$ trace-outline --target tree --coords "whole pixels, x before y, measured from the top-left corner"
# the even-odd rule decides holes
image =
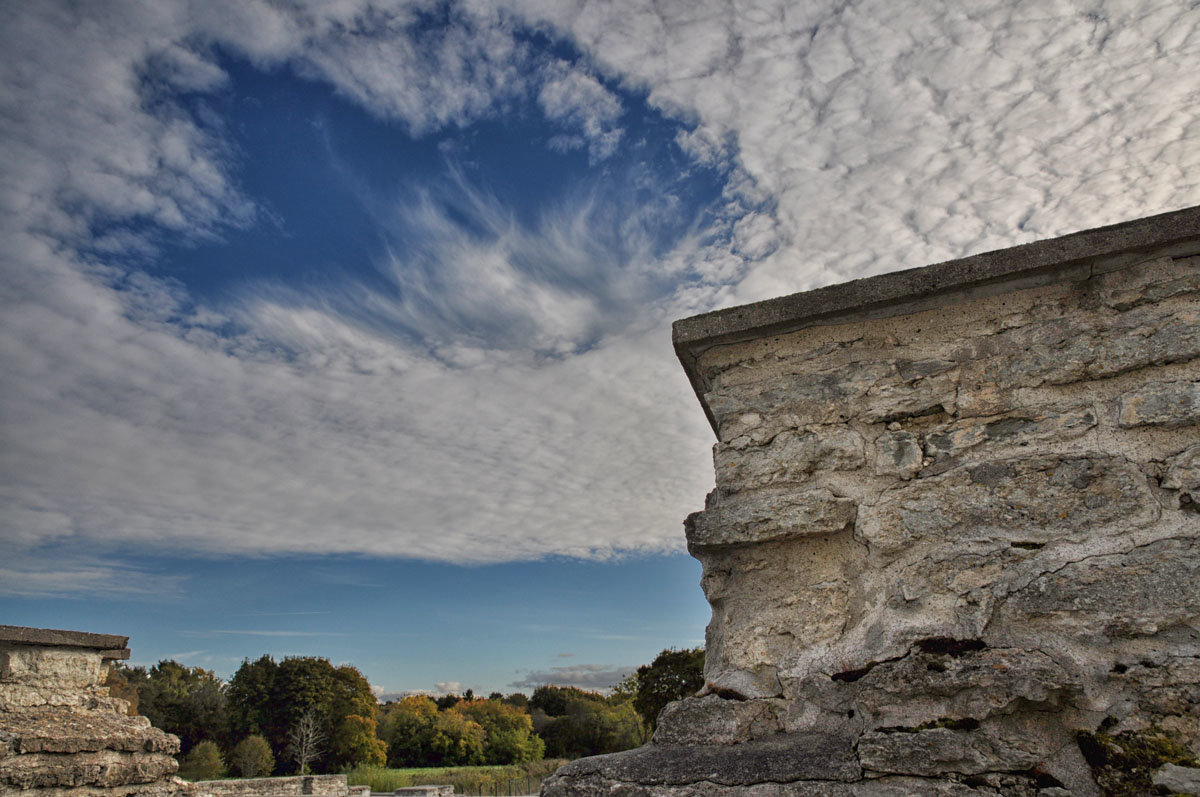
[[[478,765],[483,763],[486,734],[482,727],[459,712],[451,709],[439,713],[434,722],[434,732],[430,747],[436,765],[451,766]]]
[[[257,733],[265,737],[273,749],[279,770],[285,760],[294,760],[291,750],[292,734],[303,716],[311,712],[323,740],[345,740],[347,744],[322,745],[319,754],[307,764],[316,772],[340,771],[350,764],[346,755],[363,753],[362,739],[353,743],[342,727],[347,717],[356,715],[365,723],[374,720],[377,703],[368,681],[358,670],[350,666],[335,667],[324,657],[288,657],[277,663],[268,655],[254,662],[245,661],[231,680],[229,693],[236,706],[230,713],[230,729],[235,738]]]
[[[704,686],[704,649],[700,647],[686,650],[665,649],[650,664],[639,667],[635,676],[637,685],[633,705],[652,730],[655,726],[658,715],[668,703],[694,694]]]
[[[544,754],[545,744],[534,732],[530,716],[522,710],[499,701],[490,699],[482,700],[462,701],[452,709],[480,725],[485,733],[485,764],[514,764],[541,760]]]
[[[296,762],[298,769],[298,774],[305,775],[309,773],[309,767],[319,756],[326,738],[321,726],[317,711],[313,708],[309,708],[300,717],[293,726],[288,735],[288,751],[290,758]]]
[[[410,695],[399,701],[389,704],[382,709],[379,733],[387,744],[387,766],[396,768],[425,766],[432,763],[432,743],[434,735],[434,723],[439,712],[435,701],[424,695]]]
[[[386,763],[387,745],[376,736],[377,722],[373,715],[368,717],[352,714],[344,718],[334,734],[331,745],[333,758],[337,761],[339,769],[347,769],[359,765],[382,766]]]
[[[230,757],[230,762],[238,775],[243,778],[249,778],[266,776],[271,774],[275,766],[275,759],[269,744],[262,735],[254,734],[245,738],[235,746]]]
[[[225,773],[225,766],[219,749],[215,742],[208,740],[200,740],[184,758],[179,770],[179,776],[187,780],[195,781],[221,778]]]
[[[122,668],[120,674],[129,688],[136,690],[138,711],[150,720],[153,725],[180,737],[182,754],[186,754],[203,739],[224,739],[228,727],[226,685],[212,672],[199,667],[187,667],[173,660],[163,660],[148,670],[142,667]]]

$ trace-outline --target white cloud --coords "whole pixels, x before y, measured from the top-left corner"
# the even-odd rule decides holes
[[[94,5],[24,4],[0,30],[0,136],[0,363],[0,469],[3,539],[27,557],[0,575],[11,594],[43,594],[71,588],[114,589],[147,576],[122,570],[113,557],[132,548],[211,552],[350,552],[480,563],[560,554],[593,557],[682,548],[680,522],[711,482],[708,430],[669,347],[672,317],[1200,203],[1200,89],[1191,66],[1200,59],[1200,9],[1178,3],[1013,4],[861,3],[529,2],[457,4],[431,36],[413,26],[433,4],[154,2]],[[167,236],[204,237],[256,222],[260,212],[238,186],[238,161],[218,122],[192,116],[171,99],[177,91],[210,91],[225,79],[211,52],[217,45],[267,68],[295,67],[382,116],[423,131],[502,113],[519,97],[536,98],[548,116],[571,126],[599,159],[628,143],[612,86],[647,92],[649,104],[688,123],[677,142],[695,158],[727,170],[722,219],[661,253],[651,232],[671,212],[669,195],[649,207],[621,203],[614,192],[582,192],[531,228],[517,225],[489,195],[460,180],[450,198],[429,187],[401,208],[423,251],[397,253],[380,264],[409,299],[397,302],[350,287],[315,300],[262,284],[226,307],[194,307],[181,286],[148,278],[137,269]],[[521,19],[570,40],[586,54],[582,63],[545,67],[518,31]],[[93,549],[109,559],[53,564],[46,550]],[[486,232],[469,236],[449,221],[448,201]],[[350,320],[350,304],[373,314]]]
[[[634,666],[625,667],[597,664],[576,664],[576,665],[552,667],[542,671],[529,671],[519,680],[508,685],[513,688],[531,690],[543,685],[571,686],[590,691],[600,691],[606,693],[636,670]]]
[[[580,129],[580,138],[561,137],[557,140],[566,148],[587,144],[592,161],[603,160],[614,153],[624,132],[617,124],[622,112],[620,100],[600,83],[595,76],[580,68],[557,58],[545,68],[544,82],[537,98],[548,118]]]

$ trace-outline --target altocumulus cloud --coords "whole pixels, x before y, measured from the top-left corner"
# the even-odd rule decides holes
[[[670,351],[668,324],[676,316],[1180,207],[1200,201],[1199,9],[1184,2],[1017,3],[845,2],[782,3],[626,2],[367,3],[112,2],[102,8],[49,2],[21,5],[3,28],[0,275],[2,532],[18,566],[0,575],[7,590],[40,595],[83,577],[90,588],[116,574],[127,547],[198,553],[348,552],[472,563],[680,549],[679,521],[710,485],[706,427]],[[386,253],[376,265],[421,302],[406,304],[353,285],[322,295],[296,296],[294,287],[259,283],[243,295],[209,306],[143,268],[168,240],[207,240],[264,222],[266,211],[240,187],[235,149],[216,114],[178,99],[217,91],[228,80],[216,52],[233,52],[261,69],[291,69],[415,134],[502,116],[515,99],[529,96],[561,132],[556,146],[585,148],[598,168],[631,142],[623,122],[631,97],[682,124],[677,141],[695,162],[719,168],[726,185],[713,221],[665,250],[638,242],[663,209],[651,208],[629,237],[597,235],[595,220],[640,212],[599,188],[533,226],[516,224],[491,197],[465,183],[454,190],[483,233],[466,239],[445,221],[448,202],[416,191],[400,211],[427,248]],[[572,62],[538,52],[540,38],[569,43],[583,55]],[[113,558],[82,561],[60,555],[83,547]],[[478,296],[463,292],[471,283],[494,286]]]

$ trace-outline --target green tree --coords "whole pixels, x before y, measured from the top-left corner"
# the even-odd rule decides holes
[[[213,672],[197,667],[187,667],[172,660],[163,660],[148,670],[141,667],[123,668],[121,673],[128,686],[136,690],[138,711],[150,720],[153,725],[180,737],[181,753],[185,755],[203,739],[225,739],[228,724],[226,686]]]
[[[235,746],[230,757],[230,762],[237,775],[243,778],[250,778],[266,776],[271,774],[275,767],[275,759],[269,744],[262,735],[254,734],[245,738]]]
[[[339,771],[352,763],[346,756],[362,754],[363,744],[350,744],[351,736],[342,733],[346,718],[353,715],[365,721],[374,720],[377,703],[366,678],[352,666],[334,667],[327,659],[318,657],[288,657],[277,663],[268,655],[254,662],[245,661],[230,681],[229,694],[236,707],[230,712],[230,728],[235,737],[258,733],[268,739],[276,758],[277,770],[283,769],[285,760],[294,760],[291,747],[295,730],[305,717],[311,716],[304,726],[330,744],[319,745],[319,753],[306,764],[317,772]],[[348,742],[344,745],[332,744],[339,738]]]
[[[434,735],[434,724],[439,712],[435,701],[423,695],[412,695],[382,707],[379,733],[387,744],[387,766],[396,768],[426,766],[433,762],[432,742]]]
[[[216,743],[208,739],[197,742],[184,758],[179,770],[179,776],[189,781],[210,780],[223,777],[225,773],[225,765],[219,749]]]
[[[530,701],[533,725],[545,743],[545,755],[552,757],[573,758],[621,751],[638,746],[647,739],[646,728],[629,700],[615,700],[595,692],[588,692],[572,687],[545,686],[537,689]],[[551,716],[550,711],[558,712],[556,716]]]
[[[434,733],[431,742],[431,749],[436,765],[447,766],[479,765],[483,763],[486,734],[481,726],[454,709],[439,712],[434,722]]]
[[[277,723],[276,716],[279,712],[279,707],[273,703],[274,685],[279,666],[270,655],[265,655],[253,662],[246,658],[230,681],[227,690],[229,724],[232,738],[241,738],[255,734],[262,735],[272,746],[277,758],[282,748],[282,739],[287,730]]]
[[[345,770],[359,765],[382,766],[386,763],[387,745],[376,736],[377,722],[374,716],[365,717],[351,713],[343,719],[332,738],[331,744],[333,760],[337,762],[338,768]]]
[[[542,760],[545,748],[544,743],[534,732],[531,718],[526,712],[497,700],[484,700],[462,701],[450,710],[459,712],[481,726],[485,733],[485,764],[515,764]]]
[[[650,664],[639,667],[636,673],[636,693],[633,699],[633,705],[652,730],[656,725],[658,715],[668,703],[694,694],[704,686],[704,649],[700,647],[686,650],[665,649]]]

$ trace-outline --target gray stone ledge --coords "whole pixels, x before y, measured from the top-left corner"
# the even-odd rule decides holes
[[[5,625],[0,625],[0,644],[4,643],[51,647],[71,647],[98,650],[105,659],[124,659],[129,657],[128,636]]]
[[[664,745],[650,744],[630,751],[579,759],[564,766],[555,773],[554,779],[597,776],[614,781],[652,785],[683,785],[705,781],[727,786],[746,786],[768,782],[783,783],[805,780],[854,781],[861,777],[861,770],[849,738],[820,733],[779,734],[748,742],[730,745]]]
[[[797,331],[809,327],[922,312],[954,301],[1058,283],[1081,280],[1161,256],[1183,257],[1200,253],[1200,206],[1180,210],[923,267],[884,274],[754,303],[710,312],[676,321],[672,327],[675,350],[714,429],[716,425],[703,396],[707,388],[696,368],[698,358],[711,347]]]

